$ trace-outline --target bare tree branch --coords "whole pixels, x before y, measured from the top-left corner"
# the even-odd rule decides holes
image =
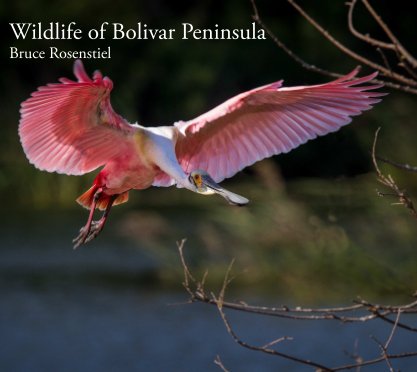
[[[308,308],[299,306],[292,308],[284,305],[277,307],[254,306],[243,302],[229,302],[225,300],[225,293],[232,279],[230,277],[233,261],[227,270],[222,287],[218,295],[212,294],[208,295],[204,287],[207,271],[200,282],[195,279],[188,268],[183,255],[184,240],[178,246],[184,273],[184,286],[190,297],[191,302],[197,301],[216,306],[227,331],[234,341],[245,348],[291,360],[297,363],[314,367],[321,371],[338,371],[355,369],[359,371],[361,367],[382,363],[386,363],[390,371],[394,371],[391,360],[417,356],[417,351],[413,351],[394,354],[389,352],[396,330],[401,328],[409,332],[417,332],[417,328],[406,323],[406,316],[417,315],[417,300],[403,305],[381,305],[362,300],[356,300],[353,305],[329,308]],[[274,347],[282,342],[293,339],[289,336],[280,337],[261,346],[252,345],[239,338],[226,315],[225,310],[234,310],[261,315],[277,317],[294,320],[335,320],[343,323],[360,322],[366,322],[379,319],[390,325],[391,329],[387,338],[384,343],[373,337],[380,350],[380,355],[371,359],[365,360],[357,355],[352,355],[354,363],[332,367],[325,366],[318,362],[279,351]],[[379,71],[388,81],[383,82],[386,86],[417,95],[417,74],[415,70],[417,66],[417,61],[402,45],[382,18],[370,4],[368,0],[360,0],[370,15],[384,32],[391,42],[376,39],[365,33],[359,32],[354,25],[354,11],[358,0],[351,0],[348,4],[348,28],[352,34],[372,47],[376,48],[382,59],[383,65],[361,55],[355,52],[338,40],[305,11],[295,0],[287,0],[318,32],[343,53],[361,63]],[[416,219],[417,212],[411,200],[405,191],[400,189],[391,175],[384,175],[378,166],[377,159],[400,169],[417,173],[417,167],[395,162],[375,154],[379,128],[375,134],[372,150],[372,159],[377,175],[378,181],[391,190],[391,194],[378,192],[380,196],[395,196],[398,200],[398,204],[405,206]],[[263,28],[275,44],[305,69],[333,77],[339,77],[343,75],[310,64],[295,53],[266,26],[259,15],[255,0],[251,0],[253,11],[253,18],[261,28]],[[403,69],[405,74],[394,72],[384,51],[396,53],[397,65]],[[215,362],[223,371],[227,371],[218,355]],[[373,81],[381,84],[380,80]],[[399,322],[402,315],[404,320]]]
[[[401,314],[401,310],[400,309],[397,313],[397,316],[395,322],[393,326],[390,334],[384,346],[385,351],[389,346],[393,338],[395,332],[397,328]]]
[[[214,300],[220,315],[223,321],[227,331],[235,342],[241,346],[251,350],[262,352],[267,354],[279,356],[283,358],[291,360],[298,363],[303,364],[310,366],[315,367],[322,371],[330,371],[330,368],[318,363],[314,362],[310,360],[304,359],[285,353],[270,348],[270,346],[282,341],[287,340],[291,338],[285,336],[271,342],[263,346],[255,346],[241,340],[237,335],[231,326],[225,313],[223,309],[224,299],[225,292],[228,285],[231,281],[230,277],[230,272],[233,264],[233,260],[227,270],[224,280],[223,285],[218,297],[212,294],[213,300]]]
[[[335,38],[327,31],[316,21],[302,8],[293,0],[287,0],[313,27],[335,46],[345,54],[356,60],[361,63],[368,66],[397,81],[408,86],[417,87],[417,81],[406,77],[402,75],[389,70],[383,66],[364,57],[358,54],[343,44]]]
[[[371,45],[384,49],[397,50],[395,44],[391,43],[387,43],[373,38],[368,35],[370,34],[363,34],[357,31],[353,24],[353,16],[354,8],[358,0],[353,0],[350,2],[346,3],[348,6],[348,25],[349,29],[354,36],[363,41]],[[379,18],[380,18],[375,12],[371,14],[373,14]],[[386,27],[384,22],[384,26]]]
[[[388,63],[387,58],[381,49],[386,49],[396,52],[398,59],[398,66],[403,67],[406,71],[414,80],[417,79],[417,75],[411,68],[417,68],[417,61],[402,45],[394,35],[388,26],[370,4],[367,0],[362,0],[363,5],[364,4],[368,11],[381,28],[386,34],[392,42],[388,43],[373,38],[368,34],[363,34],[357,31],[353,24],[353,13],[357,0],[353,0],[347,4],[349,8],[348,13],[348,25],[349,29],[354,36],[370,45],[376,46],[378,51],[382,56],[386,66],[391,72],[392,70]]]
[[[241,340],[234,331],[231,326],[227,318],[222,306],[220,298],[215,300],[218,302],[218,309],[227,331],[231,336],[233,340],[241,346],[251,350],[257,351],[268,354],[277,356],[294,361],[295,362],[306,365],[318,368],[321,371],[331,371],[332,369],[323,365],[307,359],[303,359],[295,356],[272,349],[268,347],[271,343],[264,346],[258,346],[252,345],[246,342]],[[292,338],[286,337],[282,337],[278,340],[283,341]]]
[[[382,49],[378,47],[377,49],[376,49],[379,54],[380,54],[386,68],[390,71],[392,71],[392,69],[386,56],[383,50],[384,49]]]
[[[410,326],[406,324],[400,323],[398,320],[394,322],[393,320],[389,319],[386,315],[382,314],[377,311],[376,312],[377,317],[381,319],[390,324],[395,325],[396,328],[402,328],[412,332],[417,332],[417,328]],[[401,312],[401,308],[400,310],[397,312]]]
[[[185,241],[177,243],[181,262],[185,276],[186,290],[190,295],[191,302],[197,301],[216,306],[227,331],[236,343],[245,348],[290,360],[296,363],[314,367],[318,371],[337,371],[355,369],[384,362],[392,369],[391,360],[417,356],[417,351],[392,354],[388,350],[391,345],[396,329],[401,327],[408,331],[417,331],[417,329],[399,321],[401,314],[417,314],[417,301],[402,305],[385,305],[373,304],[364,300],[357,300],[355,305],[342,307],[313,309],[300,307],[290,308],[285,306],[279,307],[261,307],[251,306],[244,303],[233,303],[225,301],[225,293],[233,278],[230,277],[233,261],[229,266],[226,272],[221,290],[217,296],[213,293],[208,297],[203,283],[198,281],[191,273],[186,263],[184,256],[183,248]],[[366,360],[358,356],[354,356],[355,363],[332,367],[326,366],[319,362],[282,352],[272,347],[288,340],[293,340],[291,336],[282,336],[262,346],[253,345],[241,339],[232,327],[225,312],[225,308],[270,316],[280,316],[296,320],[336,319],[343,322],[356,321],[369,321],[376,318],[381,319],[392,325],[391,331],[384,344],[374,338],[378,345],[381,352],[380,356]],[[334,315],[338,313],[354,312],[359,310],[370,313],[368,316],[356,316]],[[310,312],[322,314],[307,316],[290,315],[286,313],[310,313]],[[217,355],[215,362],[224,371],[226,370]],[[395,321],[387,316],[396,314]]]
[[[395,36],[390,29],[385,23],[378,13],[374,9],[370,4],[368,0],[362,0],[362,2],[375,20],[384,31],[390,40],[391,40],[395,50],[397,50],[403,58],[405,60],[414,68],[417,68],[417,60],[406,50]]]
[[[399,90],[413,94],[417,94],[417,83],[416,74],[413,70],[416,60],[397,40],[389,28],[366,0],[362,0],[368,11],[375,20],[389,37],[392,43],[387,43],[380,41],[358,32],[353,25],[353,8],[358,0],[353,0],[348,4],[349,8],[348,13],[348,27],[355,36],[366,42],[371,46],[381,48],[379,53],[383,56],[384,66],[365,57],[358,54],[343,44],[332,35],[293,0],[287,0],[304,18],[338,49],[351,58],[380,72],[387,80],[374,79],[373,82],[378,83],[384,83],[387,87]],[[291,49],[268,28],[262,20],[260,16],[256,5],[255,0],[251,0],[253,11],[253,18],[258,24],[267,33],[274,43],[295,61],[307,70],[333,77],[340,77],[342,74],[327,70],[307,62],[298,55]],[[398,65],[407,72],[409,76],[398,73],[392,70],[389,65],[386,57],[381,50],[385,49],[396,52],[398,60]]]
[[[386,360],[386,358],[391,359],[396,359],[407,358],[417,356],[417,351],[415,352],[409,352],[394,354],[387,354],[386,356],[382,356],[372,359],[356,363],[344,365],[331,368],[331,371],[337,371],[355,369],[359,367],[362,367],[377,364],[382,362]]]
[[[221,360],[220,356],[218,355],[217,355],[214,361],[215,364],[224,372],[228,372],[230,371],[226,368]]]
[[[282,42],[264,23],[260,17],[258,11],[255,0],[251,0],[252,5],[254,13],[252,17],[257,24],[267,33],[274,43],[286,53],[294,60],[307,70],[322,74],[323,75],[337,78],[343,76],[341,74],[324,69],[318,67],[314,65],[308,63],[295,53]]]
[[[394,192],[389,194],[386,193],[378,192],[378,196],[393,196],[397,197],[399,201],[397,204],[402,205],[407,208],[417,220],[417,211],[414,206],[412,201],[407,194],[406,191],[400,189],[394,180],[391,175],[385,176],[381,171],[378,165],[375,154],[378,135],[380,129],[379,127],[375,133],[375,135],[372,150],[372,158],[375,170],[376,170],[377,176],[378,181]]]
[[[383,162],[394,166],[400,169],[408,171],[417,173],[417,166],[412,166],[408,164],[396,162],[386,158],[379,155],[375,155],[376,159],[377,159]]]

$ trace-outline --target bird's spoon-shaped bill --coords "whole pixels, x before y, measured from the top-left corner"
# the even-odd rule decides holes
[[[208,174],[204,174],[203,176],[202,174],[202,182],[204,186],[205,186],[214,193],[218,194],[227,200],[230,204],[235,205],[241,206],[246,204],[250,201],[248,199],[244,197],[227,190],[215,182]]]

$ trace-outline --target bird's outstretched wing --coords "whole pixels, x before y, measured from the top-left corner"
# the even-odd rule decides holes
[[[264,158],[281,153],[285,153],[314,138],[334,131],[351,122],[351,117],[371,108],[384,93],[371,91],[382,86],[382,84],[364,84],[376,78],[377,72],[365,77],[354,79],[358,71],[354,70],[350,74],[329,83],[319,85],[282,88],[280,81],[243,93],[232,98],[208,112],[192,120],[175,124],[180,134],[176,146],[177,157],[181,165],[187,173],[198,168],[207,171],[216,182],[232,176],[244,168]]]
[[[133,135],[135,128],[113,110],[110,101],[110,95],[113,85],[112,81],[107,77],[103,77],[99,71],[95,72],[92,80],[86,73],[81,61],[77,60],[74,64],[74,74],[78,81],[73,81],[66,78],[61,78],[59,83],[51,84],[41,87],[22,103],[20,111],[21,115],[19,130],[20,139],[24,150],[30,162],[40,169],[55,172],[76,175],[87,173],[105,164],[110,160],[134,150]]]

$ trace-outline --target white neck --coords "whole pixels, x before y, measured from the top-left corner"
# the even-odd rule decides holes
[[[152,128],[144,128],[146,132],[146,154],[145,156],[176,181],[177,184],[194,192],[198,192],[194,184],[190,181],[188,176],[181,167],[176,157],[175,150],[175,135],[168,130],[170,129],[174,132],[174,127],[156,127]]]

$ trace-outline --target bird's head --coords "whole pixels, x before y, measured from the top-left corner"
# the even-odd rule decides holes
[[[210,183],[214,183],[214,182],[207,172],[206,172],[202,170],[195,170],[190,173],[189,177],[189,181],[196,187],[198,193],[203,194],[209,195],[214,193],[214,191],[209,188],[208,187],[206,180]]]
[[[241,206],[247,204],[249,200],[241,196],[231,192],[225,189],[215,182],[207,172],[203,170],[195,170],[190,173],[189,177],[189,181],[195,186],[196,192],[205,195],[218,194],[227,200],[230,204],[237,205]]]

